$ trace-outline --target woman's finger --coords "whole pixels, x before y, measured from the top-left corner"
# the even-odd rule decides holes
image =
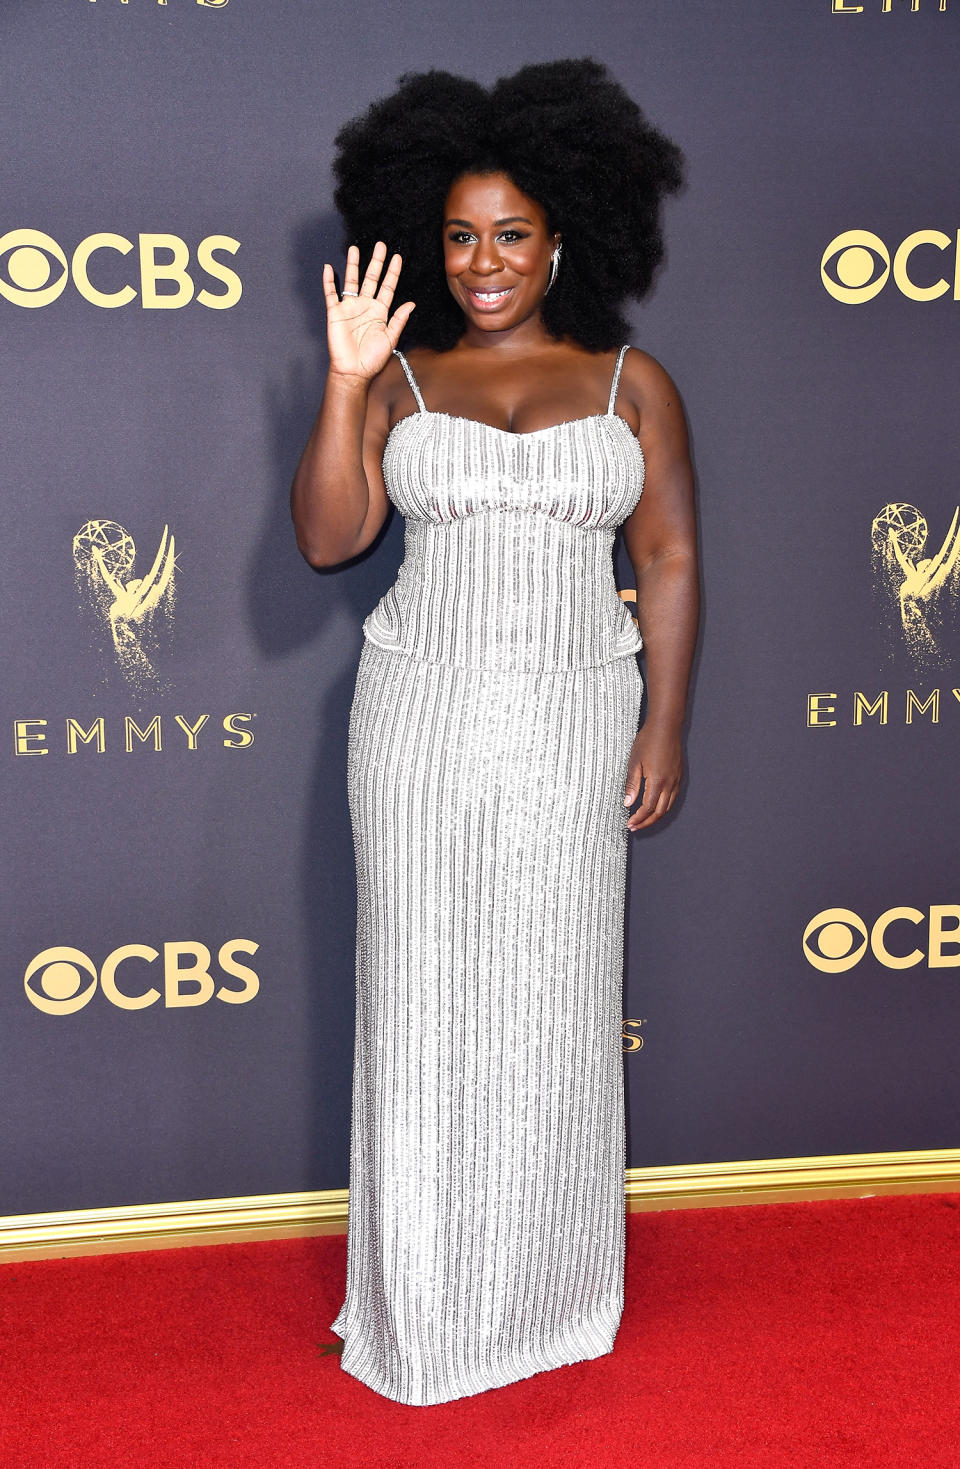
[[[389,308],[393,299],[400,272],[401,260],[399,253],[394,253],[376,295],[377,300]]]
[[[382,241],[377,241],[374,248],[360,288],[360,295],[369,297],[375,295],[382,265],[386,255],[386,244]]]
[[[644,812],[631,827],[632,830],[640,830],[653,824],[664,816],[673,803],[676,791],[665,787],[660,793],[651,810]]]
[[[386,331],[392,347],[396,347],[403,329],[415,306],[415,302],[409,301],[399,306],[386,324]]]
[[[324,263],[322,274],[322,282],[325,301],[327,309],[339,303],[339,298],[335,282],[333,267],[328,263]]]
[[[638,762],[634,768],[628,770],[624,796],[624,806],[628,807],[633,804],[639,792],[643,774],[642,764]]]
[[[348,292],[354,295],[358,294],[359,247],[352,243],[348,248],[344,277],[343,292]]]
[[[672,796],[665,790],[659,798],[656,807],[647,824],[651,824],[662,819],[666,814],[672,804]]]
[[[662,779],[648,774],[645,780],[642,796],[636,810],[628,817],[628,825],[632,831],[648,821],[655,810],[662,791]]]

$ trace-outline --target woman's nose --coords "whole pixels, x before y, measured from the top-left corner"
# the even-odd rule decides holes
[[[502,269],[502,260],[496,247],[495,240],[485,241],[479,239],[474,249],[471,264],[474,271],[478,273],[491,273]]]

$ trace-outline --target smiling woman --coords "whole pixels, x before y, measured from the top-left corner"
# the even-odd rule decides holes
[[[447,199],[448,218],[444,222],[444,252],[446,275],[454,296],[466,307],[493,313],[523,300],[524,285],[534,290],[538,303],[555,281],[562,246],[558,232],[548,233],[545,211],[533,200],[522,194],[502,172],[484,176],[467,176],[454,182]],[[481,222],[459,216],[458,211],[469,206],[478,209]],[[500,214],[511,208],[528,212]]]
[[[668,373],[629,343],[622,299],[645,293],[660,255],[659,199],[680,181],[680,156],[597,61],[579,60],[529,66],[491,88],[439,71],[413,75],[338,134],[336,199],[349,231],[342,295],[324,265],[330,365],[322,405],[294,478],[291,503],[301,551],[314,566],[336,566],[372,545],[393,504],[406,519],[404,560],[394,584],[367,614],[348,731],[348,788],[357,870],[356,1009],[347,1290],[333,1329],[345,1339],[341,1366],[380,1394],[411,1405],[444,1402],[612,1351],[623,1307],[624,1145],[621,990],[628,834],[653,825],[673,806],[682,777],[681,734],[698,605],[692,483],[683,411]],[[637,623],[616,590],[611,548],[621,525],[637,578]],[[643,683],[635,655],[645,645],[648,714],[638,731]],[[410,298],[393,306],[402,271]]]

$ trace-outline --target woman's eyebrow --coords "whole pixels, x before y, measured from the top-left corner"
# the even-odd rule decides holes
[[[532,225],[533,222],[525,216],[513,216],[500,219],[494,222],[495,226],[499,227],[512,222],[525,222]],[[466,220],[457,218],[450,218],[445,221],[445,225],[459,225],[469,228],[473,228],[472,222]]]

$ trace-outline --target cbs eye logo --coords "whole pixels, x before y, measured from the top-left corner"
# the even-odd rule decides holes
[[[875,958],[887,969],[907,969],[919,964],[926,958],[930,969],[960,967],[960,904],[931,905],[927,914],[911,906],[897,906],[883,912],[869,928],[859,915],[848,909],[838,907],[820,911],[805,927],[802,944],[804,956],[813,967],[824,973],[835,974],[852,969],[864,956],[869,945]],[[923,937],[919,930],[926,925],[926,943],[923,949],[916,942]],[[891,937],[892,947],[888,946],[888,932],[898,925]],[[899,925],[911,925],[906,930]]]
[[[916,301],[930,301],[946,294],[951,290],[951,281],[942,275],[929,284],[918,283],[914,277],[912,256],[920,247],[928,247],[924,256],[929,268],[929,246],[940,252],[952,251],[952,257],[937,262],[935,269],[950,268],[954,299],[960,299],[960,231],[955,238],[936,230],[919,230],[907,237],[898,247],[892,257],[886,243],[873,232],[855,229],[838,234],[827,246],[821,259],[821,279],[825,288],[833,298],[845,304],[861,304],[875,298],[883,289],[892,273],[895,285],[904,296]]]
[[[193,1007],[207,1003],[213,997],[231,1004],[246,1004],[259,992],[259,977],[249,966],[238,961],[236,954],[254,955],[260,946],[251,940],[237,939],[225,942],[218,950],[217,961],[221,973],[240,981],[240,988],[216,983],[211,973],[211,952],[205,945],[190,941],[164,943],[161,970],[162,991],[151,983],[151,971],[144,972],[144,967],[162,959],[159,950],[143,944],[128,944],[111,951],[99,969],[84,952],[66,945],[47,948],[30,961],[24,975],[24,988],[31,1005],[46,1014],[62,1016],[76,1013],[89,1003],[99,986],[107,1000],[118,1009],[143,1010],[163,999],[164,1008]],[[130,965],[124,972],[122,989],[119,972],[121,965]]]
[[[806,959],[816,968],[826,973],[838,973],[851,968],[860,961],[866,951],[869,935],[866,927],[858,915],[845,908],[832,908],[817,914],[806,927],[803,937],[803,948]]]
[[[243,285],[237,273],[217,257],[222,253],[235,254],[241,243],[227,235],[211,235],[200,241],[196,251],[196,267],[224,288],[210,291],[205,284],[198,289],[190,270],[192,253],[184,240],[170,233],[138,234],[138,244],[110,231],[93,234],[80,241],[69,260],[61,245],[46,233],[23,227],[0,236],[0,297],[17,306],[36,309],[53,303],[64,291],[70,279],[78,293],[91,304],[107,310],[123,306],[140,297],[142,309],[180,309],[194,299],[208,309],[227,310],[240,300]],[[127,257],[136,249],[136,265],[126,272],[138,280],[139,291],[128,282],[113,289],[105,289],[111,264],[115,272],[117,265],[102,258],[105,252]]]

